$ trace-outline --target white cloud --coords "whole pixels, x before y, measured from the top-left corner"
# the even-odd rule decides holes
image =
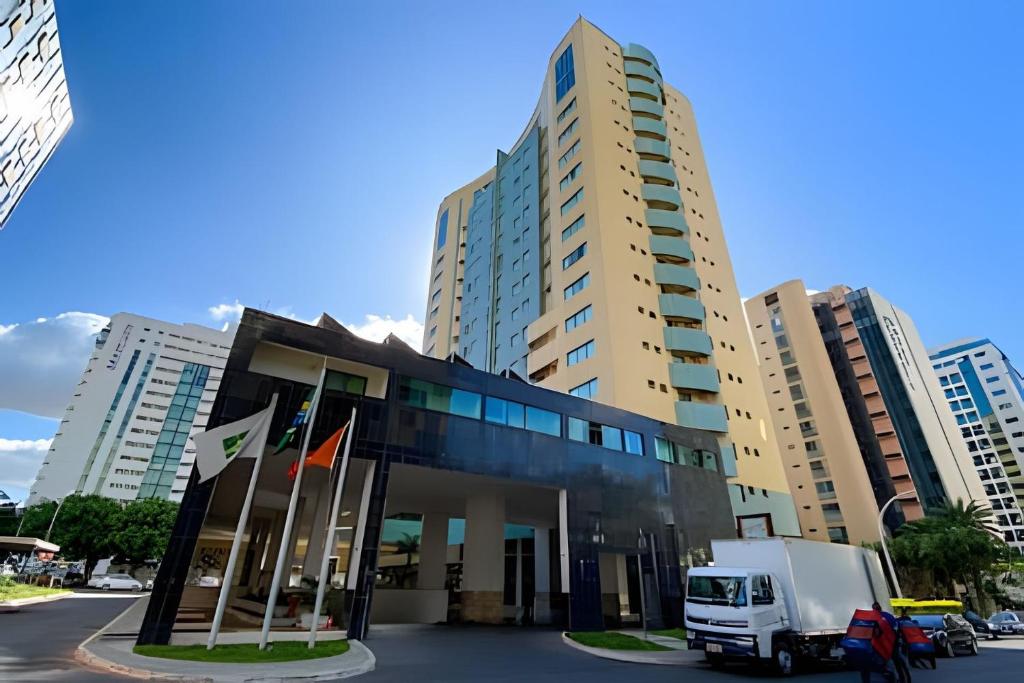
[[[360,337],[373,341],[380,342],[392,333],[415,349],[419,349],[423,340],[424,325],[409,314],[403,319],[395,319],[388,315],[366,314],[362,323],[342,323],[345,327]],[[219,304],[208,308],[210,316],[216,321],[223,321],[225,330],[236,324],[240,318],[245,306],[236,299],[233,304]],[[270,311],[274,314],[308,324],[315,325],[319,319],[319,316],[311,320],[301,318],[294,313],[289,305]]]
[[[107,317],[97,314],[80,312],[66,312],[51,318],[40,318],[28,323],[0,325],[0,403],[0,409],[10,409],[50,417],[60,417],[83,370],[94,347],[94,336],[110,321]]]
[[[219,304],[208,308],[209,313],[212,318],[217,321],[224,321],[233,322],[239,320],[244,309],[244,305],[237,300],[232,304]]]
[[[26,498],[31,485],[50,446],[52,439],[22,440],[0,438],[0,490],[4,490],[12,500],[22,501]]]
[[[419,350],[423,339],[424,325],[418,321],[410,314],[404,319],[396,320],[387,315],[383,317],[373,314],[366,314],[363,324],[343,323],[346,327],[358,336],[373,341],[380,342],[392,333],[415,349]]]

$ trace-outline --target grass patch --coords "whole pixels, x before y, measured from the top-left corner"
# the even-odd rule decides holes
[[[569,638],[585,646],[617,650],[652,651],[667,651],[671,649],[662,645],[624,634],[613,632],[575,632],[567,634]]]
[[[313,650],[308,648],[307,641],[273,642],[266,650],[261,652],[256,644],[237,644],[219,645],[208,651],[205,645],[136,645],[133,650],[138,655],[168,659],[215,663],[243,663],[247,664],[274,663],[315,659],[340,655],[350,650],[347,640],[333,640],[317,642]]]
[[[683,628],[673,628],[669,629],[665,629],[651,630],[647,633],[654,635],[669,637],[684,641],[686,640],[686,630]]]
[[[0,602],[19,599],[47,596],[70,592],[69,590],[22,584],[13,582],[0,583]]]

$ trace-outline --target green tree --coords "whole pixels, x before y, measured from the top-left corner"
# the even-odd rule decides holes
[[[116,556],[121,561],[137,566],[142,564],[147,560],[160,558],[166,550],[169,539],[178,511],[178,504],[169,501],[158,499],[143,499],[129,502],[121,512],[119,524],[113,535],[113,545]]]
[[[118,502],[112,499],[96,495],[75,495],[65,498],[54,523],[51,541],[61,546],[61,554],[65,559],[84,560],[86,578],[90,577],[98,560],[112,555],[116,547],[114,537],[121,524],[122,510]]]
[[[58,505],[56,501],[45,501],[24,509],[22,517],[18,521],[21,527],[20,536],[27,537],[44,538]],[[14,535],[17,530],[17,525],[10,535]]]
[[[992,511],[973,501],[966,505],[959,499],[957,502],[929,512],[926,517],[903,525],[897,532],[892,545],[894,558],[903,573],[915,573],[926,578],[923,584],[932,586],[936,594],[955,595],[955,582],[973,586],[979,609],[985,610],[986,594],[983,575],[992,571],[999,560],[1006,557],[1006,547],[992,522]]]

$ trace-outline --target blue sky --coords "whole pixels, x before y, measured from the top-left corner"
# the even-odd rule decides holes
[[[818,290],[836,282],[873,287],[912,315],[928,345],[966,336],[988,336],[1023,365],[1019,264],[1024,242],[1024,148],[1019,31],[1024,12],[1012,3],[709,3],[535,2],[486,4],[311,2],[57,2],[58,21],[76,123],[0,235],[0,328],[73,311],[104,315],[124,310],[173,321],[216,324],[209,307],[237,302],[312,318],[324,309],[345,322],[361,325],[367,315],[422,318],[434,217],[440,198],[493,164],[496,148],[513,144],[533,109],[551,50],[580,12],[621,42],[639,42],[655,51],[666,77],[692,100],[741,290],[749,295],[796,276]],[[1,382],[0,439],[46,439],[55,423],[14,413],[18,396],[4,403]],[[85,359],[69,355],[66,365],[81,367]]]

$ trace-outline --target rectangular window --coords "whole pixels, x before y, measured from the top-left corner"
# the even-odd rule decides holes
[[[576,118],[559,134],[557,144],[560,148],[567,140],[571,138],[578,128],[580,119]]]
[[[591,357],[594,353],[595,345],[593,339],[574,349],[567,354],[567,366],[573,366]]]
[[[572,88],[575,82],[573,52],[571,43],[559,57],[555,65],[556,103],[560,101],[565,94]]]
[[[601,425],[602,441],[602,445],[606,448],[619,451],[623,450],[623,441],[621,429],[605,425]]]
[[[985,382],[988,383],[993,383],[998,381],[1000,377],[996,376],[993,376],[995,377],[991,377],[985,378]]]
[[[584,289],[589,285],[589,273],[586,273],[564,289],[564,300],[568,300]]]
[[[592,315],[592,305],[588,305],[565,320],[565,331],[568,332],[589,321]]]
[[[449,213],[447,209],[446,209],[439,219],[436,245],[436,249],[439,250],[445,246],[446,242],[448,215]]]
[[[560,170],[577,154],[581,145],[581,142],[578,138],[573,144],[559,159],[558,164]]]
[[[410,406],[478,419],[481,417],[481,408],[482,398],[480,394],[470,392],[411,378],[403,377],[399,383],[399,401]]]
[[[569,103],[558,115],[556,121],[558,124],[562,123],[565,118],[576,110],[576,98],[574,97]]]
[[[438,315],[439,311],[439,307],[434,307],[431,312],[429,317],[432,319]]]
[[[437,304],[440,298],[441,294],[441,290],[439,288],[438,290],[434,292],[431,298],[431,303],[433,304]]]
[[[579,260],[586,254],[587,248],[587,243],[585,242],[578,247],[565,257],[563,258],[562,263],[563,270],[567,269]]]
[[[573,396],[592,400],[596,397],[598,390],[598,378],[594,378],[572,389],[568,392]]]
[[[623,433],[624,438],[625,452],[637,455],[644,455],[643,444],[643,438],[641,434],[635,432],[624,430]]]
[[[557,437],[561,437],[561,416],[557,413],[530,406],[526,406],[526,429],[532,431],[546,434]]]
[[[656,458],[662,461],[671,463],[674,462],[672,452],[671,444],[666,439],[659,437],[655,437],[656,449]]]
[[[784,372],[787,383],[792,382],[798,381],[801,379],[798,367],[794,366],[792,367],[786,368]]]
[[[995,366],[994,365],[993,363],[988,363],[980,365],[979,369],[982,370],[986,370],[991,369]]]
[[[581,172],[582,162],[575,165],[560,181],[560,191],[563,191],[572,184]]]
[[[576,191],[568,200],[561,205],[560,211],[563,216],[567,213],[583,199],[583,187]]]
[[[589,424],[587,421],[572,417],[568,417],[568,439],[586,443],[588,439]]]
[[[585,221],[584,215],[581,215],[562,231],[562,240],[563,242],[584,227]]]

